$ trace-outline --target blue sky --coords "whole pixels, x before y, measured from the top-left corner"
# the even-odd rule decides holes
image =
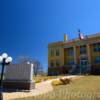
[[[68,34],[70,39],[78,37],[77,33],[77,29],[80,28],[82,32],[86,35],[88,35],[100,32],[100,0],[0,0],[0,55],[2,52],[6,52],[13,57],[13,61],[16,61],[19,56],[29,56],[34,58],[40,60],[46,70],[47,68],[48,56],[47,58],[48,51],[47,46],[48,48],[48,43],[63,40],[63,36],[65,32],[66,33]]]

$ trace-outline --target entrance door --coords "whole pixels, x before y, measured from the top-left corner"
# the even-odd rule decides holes
[[[80,73],[84,73],[83,74],[87,73],[88,64],[88,60],[85,60],[81,59],[80,62]]]

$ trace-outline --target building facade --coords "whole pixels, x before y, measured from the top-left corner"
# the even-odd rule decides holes
[[[93,35],[87,36],[83,39],[79,39],[79,38],[73,40],[69,40],[65,39],[68,37],[65,35],[64,36],[64,41],[57,42],[48,44],[48,75],[52,75],[67,74],[72,72],[78,74],[80,72],[81,72],[86,69],[90,71],[90,73],[96,74],[100,74],[100,33],[96,34]]]

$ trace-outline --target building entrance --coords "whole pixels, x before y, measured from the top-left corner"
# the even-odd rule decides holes
[[[88,66],[88,62],[87,58],[82,59],[84,58],[80,59],[80,74],[84,74],[87,73]]]

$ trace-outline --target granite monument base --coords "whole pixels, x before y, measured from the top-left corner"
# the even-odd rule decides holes
[[[3,88],[8,89],[12,89],[25,90],[31,90],[35,88],[35,84],[32,80],[31,82],[26,81],[12,80],[4,80],[3,83]]]
[[[27,90],[31,90],[35,88],[35,83],[33,79],[33,66],[30,64],[9,64],[11,65],[7,66],[6,65],[5,76],[3,83],[3,88],[10,89],[14,89]]]

